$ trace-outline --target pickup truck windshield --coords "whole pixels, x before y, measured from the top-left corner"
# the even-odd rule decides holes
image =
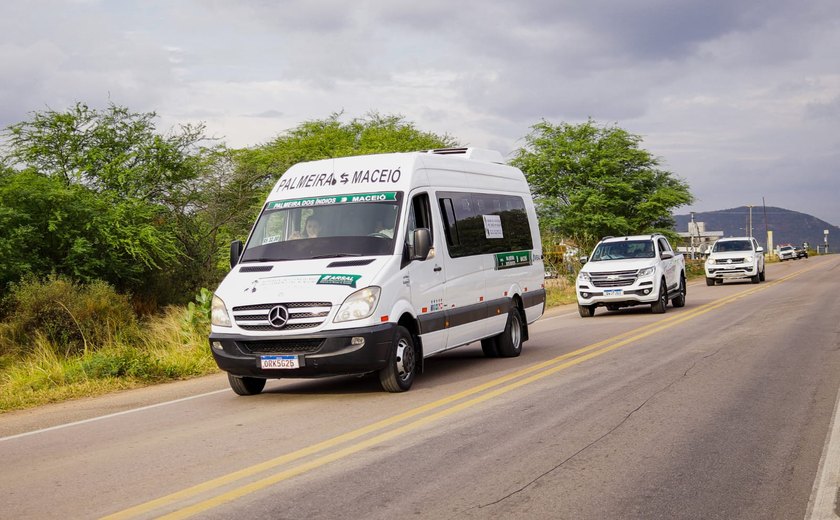
[[[629,241],[609,242],[600,243],[594,251],[589,261],[596,261],[615,260],[635,258],[655,258],[655,252],[654,243],[650,240],[627,240]]]
[[[752,246],[750,241],[746,240],[731,240],[727,241],[718,241],[714,246],[712,252],[716,253],[725,252],[752,251]]]
[[[395,238],[402,199],[402,192],[375,193],[338,195],[313,198],[270,201],[266,204],[256,223],[243,252],[241,262],[256,262],[294,260],[348,256],[393,255],[395,248]]]

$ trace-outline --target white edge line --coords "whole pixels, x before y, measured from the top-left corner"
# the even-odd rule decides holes
[[[5,437],[0,437],[0,442],[7,441],[33,435],[61,429],[69,427],[111,418],[132,413],[183,402],[224,392],[230,392],[228,388],[214,391],[156,404],[126,410],[105,415],[68,423],[22,433]]]
[[[839,518],[835,512],[835,502],[837,495],[838,486],[840,486],[840,473],[838,469],[840,458],[840,411],[840,390],[835,401],[834,413],[824,447],[805,517],[806,520],[822,520]]]

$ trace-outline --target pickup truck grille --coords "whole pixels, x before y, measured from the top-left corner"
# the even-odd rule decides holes
[[[632,285],[636,281],[638,270],[627,270],[625,271],[604,272],[596,273],[590,273],[590,277],[592,282],[595,287],[623,287]]]
[[[332,304],[328,302],[282,302],[276,303],[242,306],[233,308],[232,312],[234,320],[239,327],[245,330],[257,331],[297,330],[317,327],[323,323],[331,310]],[[277,328],[272,326],[268,321],[269,311],[278,304],[284,306],[288,312],[288,319],[283,327]]]
[[[745,258],[733,258],[729,259],[716,259],[715,262],[716,265],[739,264],[743,263],[745,262]]]

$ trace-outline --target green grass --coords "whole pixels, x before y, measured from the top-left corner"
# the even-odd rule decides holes
[[[114,391],[213,373],[218,370],[210,352],[207,341],[208,325],[202,320],[196,320],[188,308],[171,308],[164,315],[151,318],[142,324],[141,333],[129,342],[117,339],[77,355],[65,356],[63,350],[40,334],[31,340],[32,347],[24,354],[17,356],[6,355],[0,358],[0,413],[76,398],[100,395]]]

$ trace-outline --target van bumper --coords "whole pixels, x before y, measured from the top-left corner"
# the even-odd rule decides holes
[[[287,336],[249,336],[234,334],[211,333],[209,339],[211,351],[219,368],[234,375],[264,378],[302,378],[332,375],[367,373],[384,368],[389,358],[397,324],[387,323],[378,326],[328,331],[311,334]],[[268,355],[297,355],[299,369],[261,369],[261,357]]]

